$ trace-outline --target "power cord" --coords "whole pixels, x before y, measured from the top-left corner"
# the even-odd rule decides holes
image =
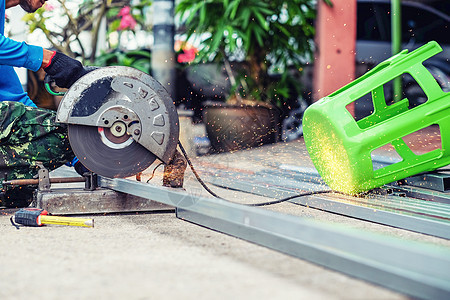
[[[321,190],[319,191],[315,191],[307,192],[295,195],[280,199],[276,200],[258,203],[252,204],[245,204],[243,205],[254,207],[258,207],[271,205],[289,201],[290,200],[300,197],[309,196],[319,194],[323,194],[333,192],[332,190]],[[237,202],[227,200],[219,196],[210,189],[206,184],[200,177],[194,167],[185,150],[180,141],[179,140],[178,145],[193,173],[198,181],[206,191],[216,198],[217,198],[231,202],[235,203]]]
[[[178,141],[178,145],[190,167],[195,176],[198,181],[206,191],[216,198],[223,199],[223,198],[219,196],[211,190],[209,188],[200,177],[194,167],[185,150],[180,141]]]
[[[162,165],[163,165],[165,164],[161,162],[161,163],[158,164],[153,170],[152,174],[148,180],[147,179],[146,183],[149,183],[153,178],[157,169]]]
[[[295,195],[280,199],[266,202],[251,204],[245,204],[248,206],[259,207],[264,206],[286,202],[293,199],[300,197],[309,196],[319,194],[323,194],[333,192],[332,190],[321,190],[319,191],[315,191],[307,192]]]

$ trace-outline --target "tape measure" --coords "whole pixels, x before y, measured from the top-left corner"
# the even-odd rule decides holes
[[[62,225],[73,226],[90,227],[94,227],[94,219],[77,218],[69,217],[50,216],[47,211],[43,209],[33,208],[22,208],[14,214],[14,223],[13,221],[11,216],[11,221],[14,226],[18,227],[15,223],[20,224],[27,226],[31,226],[36,227],[41,226],[47,224]]]

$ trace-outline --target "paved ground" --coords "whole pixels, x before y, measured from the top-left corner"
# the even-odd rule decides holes
[[[0,264],[0,299],[24,299],[38,293],[48,299],[90,299],[173,299],[177,298],[190,299],[365,299],[402,299],[402,296],[297,259],[292,258],[261,247],[178,220],[170,213],[105,216],[95,216],[96,225],[95,229],[52,226],[41,228],[24,228],[17,230],[11,226],[6,215],[0,218],[2,258]]]
[[[207,299],[406,299],[406,296],[283,254],[179,220],[174,215],[173,211],[150,213],[95,215],[95,228],[86,228],[55,226],[36,228],[22,227],[19,231],[11,225],[9,218],[13,210],[0,210],[0,250],[0,299],[22,299],[34,296],[49,299],[158,299],[162,298]],[[278,144],[240,152],[204,157],[193,161],[201,170],[211,166],[248,172],[261,170],[276,163],[298,164],[312,168],[302,141]],[[279,212],[312,218],[325,222],[334,222],[365,230],[410,240],[422,240],[450,249],[449,241],[331,214],[304,207],[283,204],[269,207]],[[268,199],[212,187],[215,191],[225,198],[246,203]],[[189,171],[186,177],[186,192],[206,195]],[[160,184],[161,170],[157,170],[153,183]],[[151,173],[153,165],[144,175],[144,181]]]

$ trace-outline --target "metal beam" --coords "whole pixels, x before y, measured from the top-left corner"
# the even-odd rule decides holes
[[[175,206],[178,218],[215,230],[327,267],[401,292],[416,297],[431,299],[449,299],[450,293],[450,251],[445,248],[427,244],[402,240],[379,235],[334,224],[327,224],[296,216],[287,215],[259,208],[246,206],[219,199],[205,198],[174,189],[159,187],[123,179],[112,179],[99,177],[99,186],[141,197],[146,197],[154,201]]]
[[[401,194],[405,197],[411,197],[416,199],[420,199],[428,201],[438,202],[443,203],[450,204],[450,193],[442,193],[427,189],[417,187],[405,186],[394,183],[386,186],[391,187],[395,192]]]
[[[450,207],[444,203],[421,200],[393,195],[378,195],[374,194],[364,198],[360,197],[354,197],[333,193],[331,197],[323,194],[296,198],[289,201],[293,203],[333,213],[399,228],[448,239],[450,239]],[[298,195],[305,191],[325,190],[326,187],[305,182],[293,181],[291,176],[285,173],[283,177],[275,176],[277,172],[272,170],[253,175],[248,177],[243,174],[239,175],[239,180],[234,176],[228,174],[228,178],[223,174],[211,177],[208,182],[221,187],[276,199]],[[302,174],[294,174],[295,178],[302,177]]]
[[[130,194],[118,192],[108,189],[97,189],[93,191],[88,191],[81,188],[59,188],[46,191],[37,191],[32,206],[37,208],[44,209],[51,214],[63,215],[86,214],[114,213],[135,212],[145,211],[146,212],[153,211],[151,212],[174,211],[173,207],[152,201],[150,199],[134,196]]]
[[[425,188],[442,192],[450,191],[450,174],[442,172],[443,173],[436,172],[431,173],[427,173],[409,177],[405,179],[406,184],[413,186]]]

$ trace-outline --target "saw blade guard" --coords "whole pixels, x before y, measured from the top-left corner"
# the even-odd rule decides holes
[[[168,163],[175,153],[179,136],[179,121],[176,108],[171,97],[161,84],[149,75],[134,68],[122,66],[115,66],[95,69],[79,79],[67,92],[61,101],[57,113],[57,121],[71,125],[81,125],[107,128],[112,135],[123,136],[124,132],[163,162]]]

